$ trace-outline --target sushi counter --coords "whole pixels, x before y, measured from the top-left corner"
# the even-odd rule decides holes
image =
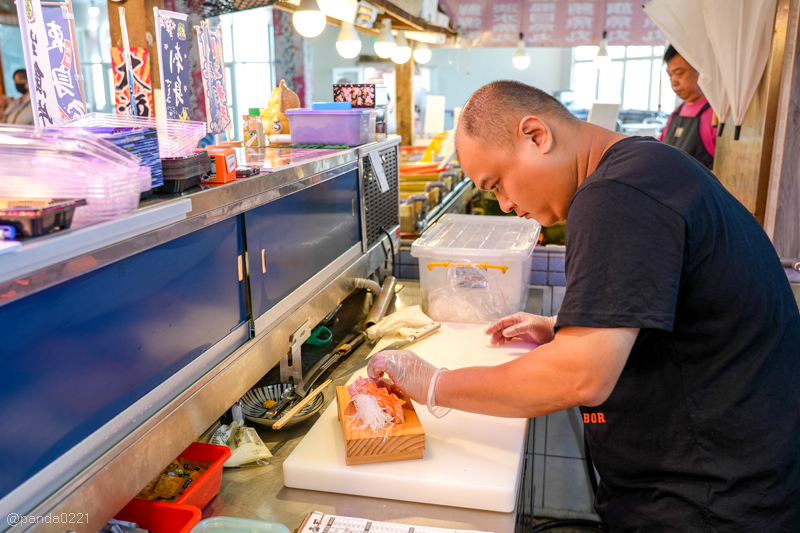
[[[522,456],[521,444],[527,421],[502,419],[453,412],[437,421],[422,406],[417,409],[425,429],[427,442],[424,459],[349,467],[345,465],[342,437],[336,417],[335,387],[328,387],[319,419],[312,424],[305,423],[275,431],[258,431],[273,454],[267,466],[226,470],[220,493],[203,512],[203,516],[236,516],[282,523],[292,529],[301,524],[307,513],[313,511],[416,526],[418,531],[425,527],[504,533],[514,531],[516,517],[513,500],[509,512],[487,511],[487,506],[509,504],[505,499],[518,491],[518,466]],[[472,344],[472,359],[465,359],[459,364],[490,364],[509,355],[491,350],[474,349],[476,339],[482,337],[482,328],[455,331],[443,324],[444,330],[411,348],[433,361],[443,352],[459,354],[451,348],[454,343]],[[335,380],[386,344],[388,339],[373,347],[364,344],[330,375]],[[401,302],[409,298],[407,286],[397,296]],[[407,305],[418,303],[418,292]],[[470,500],[470,494],[484,501]]]
[[[70,229],[23,242],[17,251],[0,255],[0,319],[3,335],[0,362],[0,408],[15,437],[0,443],[0,531],[12,515],[35,516],[82,513],[89,521],[66,527],[52,522],[17,526],[14,530],[97,532],[115,514],[290,351],[293,335],[306,323],[317,324],[355,289],[352,279],[368,277],[385,263],[399,236],[397,156],[399,137],[344,150],[327,150],[296,162],[290,154],[258,175],[214,187],[198,188],[176,197],[147,200],[132,215],[90,226]],[[370,161],[380,161],[390,188],[382,193]]]

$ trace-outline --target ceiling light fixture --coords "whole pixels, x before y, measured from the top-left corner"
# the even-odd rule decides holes
[[[414,61],[420,64],[425,64],[429,62],[432,56],[432,52],[429,46],[424,42],[416,42],[414,48],[413,53]]]
[[[390,58],[396,47],[395,39],[391,32],[391,19],[386,19],[382,20],[383,28],[380,32],[374,45],[374,52],[380,57],[386,59]]]
[[[399,31],[397,37],[395,50],[392,53],[391,58],[394,63],[399,64],[403,64],[409,61],[412,56],[412,50],[402,31]]]
[[[292,17],[293,26],[303,37],[312,38],[321,34],[325,27],[326,23],[326,19],[325,15],[320,9],[317,0],[301,0],[297,10]]]
[[[596,66],[600,67],[609,63],[610,63],[611,59],[608,52],[607,45],[607,33],[604,29],[602,38],[599,44],[599,48],[597,56],[593,59]]]
[[[340,56],[347,59],[352,59],[359,55],[362,47],[362,42],[352,22],[345,22],[343,21],[337,38],[336,47]]]
[[[512,60],[514,67],[520,70],[526,69],[530,64],[530,57],[527,53],[524,46],[523,39],[523,33],[520,32],[518,44],[516,52]]]

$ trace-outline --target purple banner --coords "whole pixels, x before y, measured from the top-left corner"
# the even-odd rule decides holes
[[[60,114],[65,125],[78,117],[86,114],[86,108],[77,78],[77,55],[75,51],[76,43],[72,42],[71,36],[70,25],[61,6],[49,6],[43,5],[42,10],[47,40],[46,48],[49,58],[51,71],[47,74],[52,80]]]

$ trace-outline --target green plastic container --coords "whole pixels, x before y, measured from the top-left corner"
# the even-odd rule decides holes
[[[230,517],[213,517],[201,521],[192,529],[192,533],[290,533],[290,530],[285,526],[279,523],[246,519]]]

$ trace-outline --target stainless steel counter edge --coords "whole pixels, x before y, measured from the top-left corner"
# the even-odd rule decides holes
[[[365,276],[383,261],[382,239],[365,254],[338,274],[331,277],[311,296],[307,303],[260,336],[249,341],[223,360],[88,467],[33,509],[23,511],[32,516],[67,513],[83,513],[89,515],[88,523],[65,525],[40,523],[21,530],[28,531],[62,533],[68,531],[95,533],[172,460],[246,392],[259,379],[275,366],[288,350],[290,335],[307,320],[316,324],[353,291],[350,279]]]
[[[106,243],[101,247],[62,261],[37,266],[38,270],[25,273],[15,272],[12,279],[5,279],[0,285],[0,306],[157,246],[207,226],[271,202],[358,168],[356,151],[380,149],[397,144],[400,138],[392,139],[343,152],[338,152],[308,163],[267,174],[241,180],[179,198],[161,200],[145,205],[149,207],[159,207],[169,202],[184,202],[187,198],[192,200],[192,208],[184,220],[135,235],[111,244]],[[64,235],[55,234],[30,243],[40,246],[58,242],[59,238],[69,236],[68,232]]]

